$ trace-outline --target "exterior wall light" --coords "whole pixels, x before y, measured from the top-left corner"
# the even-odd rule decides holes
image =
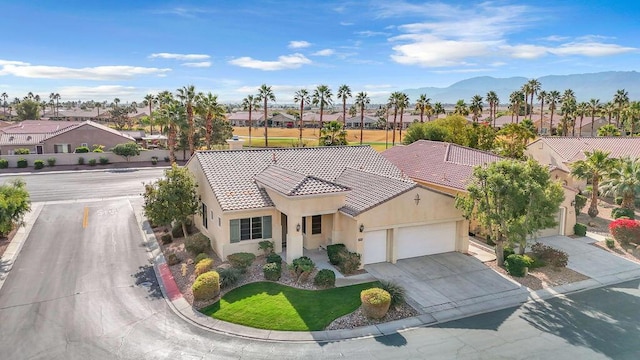
[[[362,223],[359,227],[359,232],[361,232],[361,234],[364,230],[364,226]]]
[[[415,198],[414,199],[414,200],[416,204],[417,205],[418,205],[421,199],[420,200],[419,194],[416,194]]]
[[[298,224],[296,226],[296,231],[299,232],[301,228],[301,226],[302,225]]]

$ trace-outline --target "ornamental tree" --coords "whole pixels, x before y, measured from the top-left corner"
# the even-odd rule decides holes
[[[10,183],[0,185],[0,236],[4,237],[12,230],[14,226],[22,223],[22,220],[25,214],[30,211],[30,207],[31,203],[29,194],[25,188],[25,182],[19,179],[16,179]]]
[[[118,144],[110,150],[115,154],[124,157],[128,163],[130,161],[130,157],[140,155],[140,149],[139,145],[134,142],[124,143]]]

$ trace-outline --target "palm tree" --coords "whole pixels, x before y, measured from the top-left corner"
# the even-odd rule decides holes
[[[597,132],[597,136],[604,137],[619,136],[621,135],[620,131],[615,125],[611,124],[606,124],[598,129]]]
[[[300,102],[300,112],[299,117],[300,115],[299,126],[299,146],[302,147],[303,123],[303,115],[304,107],[305,103],[310,103],[310,95],[307,89],[301,89],[296,92],[294,96],[294,102]]]
[[[491,118],[493,121],[493,126],[495,129],[495,118],[496,120],[497,107],[499,103],[499,99],[497,93],[494,91],[489,91],[486,96],[486,99],[489,104],[490,110],[490,114]]]
[[[332,146],[347,145],[346,137],[347,133],[342,127],[341,123],[337,121],[330,121],[320,130],[321,136],[319,143],[320,146]]]
[[[612,196],[618,196],[622,197],[621,207],[632,210],[635,210],[635,202],[636,194],[640,193],[640,159],[631,159],[630,157],[626,157],[619,160],[616,165],[607,175],[602,183],[601,189],[605,195]]]
[[[519,91],[523,93],[523,96],[525,104],[525,110],[524,115],[526,119],[529,95],[532,91],[531,85],[529,81],[522,85],[522,86],[520,90]],[[519,109],[518,107],[518,111],[519,113]]]
[[[510,94],[510,104],[512,112],[512,123],[513,121],[513,114],[515,114],[515,117],[516,123],[519,123],[519,114],[522,103],[523,102],[525,101],[525,95],[523,91],[516,90]]]
[[[352,97],[351,90],[349,86],[345,84],[344,84],[339,87],[337,94],[337,98],[341,99],[342,100],[343,110],[343,129],[346,129],[346,99]]]
[[[568,125],[575,127],[575,118],[577,106],[575,95],[572,89],[566,89],[563,94],[561,98],[562,103],[563,121],[563,128],[564,136],[568,135]]]
[[[454,112],[453,113],[457,115],[466,116],[469,114],[469,109],[467,105],[464,101],[463,99],[459,99],[456,103],[454,108]]]
[[[99,118],[100,114],[100,108],[102,107],[102,103],[98,102],[94,104],[94,106],[97,110],[97,116],[95,117]]]
[[[327,85],[319,85],[314,91],[312,99],[313,106],[320,106],[320,129],[324,128],[323,127],[323,115],[324,107],[332,104],[332,93],[330,89]]]
[[[530,96],[530,105],[527,110],[527,105],[525,104],[525,116],[528,112],[530,116],[533,112],[533,101],[534,97],[541,89],[541,83],[536,79],[532,79],[527,82],[528,86],[528,93]],[[525,97],[525,103],[527,99]]]
[[[185,108],[187,115],[187,121],[188,133],[187,138],[189,149],[190,155],[193,155],[195,151],[194,142],[194,135],[195,131],[194,120],[194,105],[196,97],[196,93],[194,85],[189,85],[177,90],[177,97],[183,104]]]
[[[478,95],[474,95],[471,100],[470,104],[469,109],[473,115],[472,115],[474,123],[477,123],[480,116],[481,116],[483,108],[483,100],[482,96]]]
[[[602,107],[602,106],[599,101],[599,99],[592,99],[594,98],[590,99],[588,104],[589,106],[589,110],[591,114],[591,136],[595,136],[594,127],[595,117],[596,113],[600,111]]]
[[[5,92],[3,92],[0,96],[1,99],[2,97],[3,113],[3,117],[6,116],[6,110],[7,106],[6,99],[8,98],[8,94]]]
[[[251,148],[252,144],[252,111],[258,109],[260,105],[260,100],[257,95],[255,98],[254,95],[247,95],[242,102],[242,109],[249,112],[249,145]],[[266,115],[265,120],[266,122]]]
[[[613,167],[615,163],[614,159],[609,157],[610,153],[599,150],[595,150],[592,152],[586,151],[584,152],[585,158],[584,160],[580,160],[570,164],[571,170],[571,175],[579,179],[587,180],[591,182],[591,199],[588,214],[590,217],[595,218],[599,213],[597,205],[598,205],[599,185],[600,181]]]
[[[267,136],[268,128],[268,109],[267,104],[269,100],[275,102],[276,100],[275,94],[273,92],[271,86],[267,86],[266,84],[262,84],[258,90],[258,94],[257,99],[263,102],[264,110],[265,143],[265,147],[268,147],[268,134]]]
[[[540,126],[539,133],[543,132],[542,131],[543,120],[544,108],[544,104],[546,97],[547,99],[548,93],[543,90],[538,93],[537,100],[540,101]]]
[[[160,110],[168,106],[174,99],[173,94],[167,90],[161,92],[156,96],[159,106]],[[168,133],[169,124],[166,117],[160,119],[156,119],[156,121],[161,128],[161,133]],[[158,120],[161,120],[161,123],[158,123]]]
[[[549,92],[547,99],[550,112],[550,127],[549,129],[550,135],[553,135],[553,118],[554,112],[557,108],[557,105],[560,100],[560,95],[559,91],[553,90]]]
[[[210,92],[206,93],[208,94],[199,93],[196,98],[196,112],[200,114],[205,120],[205,141],[207,150],[211,150],[211,140],[213,133],[213,120],[224,118],[226,110],[223,105],[218,103],[218,97]]]
[[[438,117],[439,114],[444,114],[446,113],[444,107],[441,102],[436,102],[433,107],[435,116]]]
[[[613,101],[617,106],[617,110],[616,125],[619,129],[620,127],[620,118],[622,114],[622,111],[623,107],[629,103],[629,99],[628,92],[623,89],[618,89],[614,95]]]
[[[152,108],[154,104],[157,104],[157,100],[155,96],[152,94],[146,94],[144,98],[144,102],[143,100],[144,105],[149,107],[149,116],[150,132],[152,136],[153,134],[153,125],[154,125],[152,112]]]
[[[400,92],[394,92],[392,93],[391,93],[388,99],[388,104],[386,105],[390,108],[393,107],[394,111],[393,125],[392,130],[393,130],[392,139],[392,146],[395,146],[395,136],[397,125],[397,120],[398,108],[399,108],[398,104],[398,100],[400,96]]]
[[[579,137],[581,137],[581,133],[583,125],[583,119],[586,114],[588,114],[589,108],[589,104],[585,102],[581,102],[577,104],[575,113],[580,116],[579,129]],[[572,136],[575,136],[575,125],[572,130]]]
[[[602,105],[602,109],[607,115],[608,121],[609,126],[611,123],[612,114],[615,113],[616,109],[616,107],[614,103],[610,101]]]
[[[172,99],[162,105],[160,111],[160,115],[163,119],[162,122],[166,123],[168,128],[168,145],[170,162],[173,163],[176,161],[175,152],[177,137],[177,130],[185,121],[187,114],[184,104],[178,101]]]
[[[356,95],[355,104],[360,110],[361,123],[360,124],[360,145],[362,145],[363,141],[364,116],[364,111],[366,107],[370,102],[370,98],[368,96],[366,92],[361,92]]]
[[[630,131],[628,136],[630,137],[634,136],[635,132],[635,128],[638,123],[640,119],[640,101],[633,101],[628,103],[626,107],[622,109],[622,115],[624,120],[625,126],[628,126]]]
[[[399,142],[403,142],[402,141],[403,117],[404,109],[410,106],[408,94],[400,92],[398,96],[399,96],[397,100],[397,105],[400,109],[400,121],[399,138]]]
[[[416,102],[415,109],[419,111],[420,111],[420,122],[423,123],[423,119],[425,112],[427,113],[428,121],[430,121],[430,117],[429,114],[432,110],[432,108],[430,102],[431,98],[427,98],[427,94],[421,94],[417,100]]]

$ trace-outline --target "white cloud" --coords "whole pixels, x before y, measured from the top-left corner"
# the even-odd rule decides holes
[[[25,62],[19,61],[4,60],[0,59],[0,66],[10,65],[27,66],[31,64]]]
[[[580,42],[577,41],[561,44],[555,47],[551,47],[525,44],[512,46],[505,46],[501,47],[508,55],[515,58],[528,59],[538,58],[550,54],[561,56],[570,56],[574,55],[592,57],[616,55],[639,50],[636,48],[626,47],[615,44],[611,44],[596,42]]]
[[[290,41],[288,45],[289,48],[294,49],[305,48],[310,46],[311,45],[309,42],[305,41]]]
[[[238,66],[266,71],[271,71],[287,69],[293,69],[298,68],[304,65],[312,63],[312,61],[303,55],[298,53],[293,53],[295,54],[279,56],[277,61],[265,61],[254,59],[250,57],[242,57],[228,61],[230,64]]]
[[[184,61],[189,61],[206,60],[210,58],[210,56],[205,54],[190,54],[168,53],[154,53],[150,55],[149,54],[149,58],[155,59],[156,58],[164,59],[168,59]]]
[[[58,88],[57,91],[61,96],[62,98],[71,99],[87,100],[92,99],[103,99],[116,98],[127,99],[134,98],[134,95],[137,95],[137,88],[133,87],[116,85],[102,85],[93,87],[85,86],[67,86]]]
[[[205,61],[203,62],[192,62],[182,63],[181,66],[196,68],[204,68],[212,66],[210,61]]]
[[[455,40],[444,40],[434,36],[426,34],[420,35],[406,34],[391,39],[394,41],[407,41],[410,43],[393,46],[392,49],[396,52],[390,56],[397,63],[409,65],[417,65],[427,67],[434,67],[455,66],[467,64],[466,59],[470,57],[483,56],[490,55],[491,49],[498,43],[495,41],[477,41]]]
[[[324,50],[320,50],[312,54],[312,55],[317,56],[330,56],[334,54],[336,52],[332,49],[322,49]]]
[[[16,61],[9,64],[4,64],[0,63],[0,76],[7,75],[12,75],[17,77],[30,78],[57,79],[101,80],[115,80],[130,79],[139,76],[150,75],[163,76],[172,69],[167,68],[156,68],[129,66],[103,66],[79,68],[73,68],[58,66],[35,65],[19,62],[15,65]]]
[[[174,8],[169,8],[152,10],[151,12],[155,14],[166,15],[175,15],[186,18],[194,18],[200,15],[205,14],[209,14],[213,12],[213,11],[207,9],[201,8],[177,7],[172,7]]]
[[[569,37],[557,35],[552,35],[541,38],[540,40],[552,42],[560,42],[565,41],[569,39]]]
[[[545,55],[549,53],[548,48],[544,46],[532,45],[522,44],[513,46],[509,45],[505,45],[500,48],[506,52],[509,56],[513,58],[524,59],[532,59],[540,57]]]
[[[355,24],[351,22],[347,22],[341,21],[340,24],[342,26],[351,26]]]
[[[389,36],[390,34],[386,32],[372,31],[367,30],[365,31],[359,31],[354,33],[356,34],[365,37],[384,36]]]

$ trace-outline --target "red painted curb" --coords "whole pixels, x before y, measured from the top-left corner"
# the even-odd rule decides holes
[[[177,299],[182,297],[182,294],[179,289],[175,281],[167,264],[165,262],[159,266],[159,270],[161,278],[170,301]]]

